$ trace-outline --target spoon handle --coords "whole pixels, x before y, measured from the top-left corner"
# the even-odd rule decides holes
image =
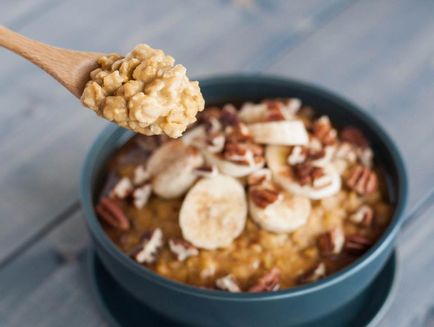
[[[36,65],[48,73],[63,85],[77,97],[80,97],[85,84],[89,79],[89,73],[97,67],[97,58],[102,55],[100,53],[75,51],[52,46],[30,39],[5,27],[0,25],[0,45],[23,57]]]

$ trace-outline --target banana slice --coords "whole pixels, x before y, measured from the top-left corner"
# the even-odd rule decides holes
[[[235,238],[239,236],[243,230],[245,226],[247,214],[247,206],[244,189],[240,183],[235,179],[228,176],[219,175],[215,177],[201,179],[190,189],[185,198],[180,211],[179,222],[184,239],[188,241],[197,247],[210,250],[229,246]]]
[[[256,123],[248,125],[249,130],[255,142],[262,144],[287,145],[306,145],[309,141],[309,137],[303,122],[300,120],[290,120],[286,121],[275,121],[259,123]]]
[[[305,224],[307,221],[311,212],[311,204],[309,199],[305,197],[289,194],[288,192],[282,191],[278,192],[278,195],[274,202],[259,205],[264,198],[258,201],[255,197],[261,198],[261,192],[266,192],[268,189],[257,188],[253,187],[249,192],[249,209],[250,215],[254,221],[264,229],[276,233],[286,233],[291,232]]]
[[[195,173],[195,169],[203,165],[204,161],[203,157],[198,150],[191,146],[186,145],[180,140],[173,140],[164,144],[153,153],[148,162],[147,168],[152,177],[152,188],[155,193],[161,197],[167,199],[180,197],[189,189],[198,178]]]
[[[310,198],[316,200],[331,196],[337,193],[341,188],[341,178],[338,172],[331,163],[323,167],[325,175],[317,180],[312,186],[308,185],[301,185],[296,181],[292,177],[291,167],[287,164],[287,159],[290,153],[290,147],[272,145],[266,147],[265,155],[267,164],[272,172],[274,181],[284,189],[290,193]]]
[[[223,159],[218,155],[205,151],[204,155],[208,163],[217,167],[222,174],[234,177],[242,177],[247,176],[263,167],[265,163],[265,159],[259,162],[256,162],[252,159],[249,165],[238,164],[224,159]]]

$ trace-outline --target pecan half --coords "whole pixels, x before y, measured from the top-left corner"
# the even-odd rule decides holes
[[[345,241],[345,237],[342,229],[337,227],[327,232],[320,235],[317,240],[318,245],[321,255],[325,257],[339,254],[342,250],[344,246]]]
[[[378,184],[378,179],[376,173],[367,167],[361,165],[357,165],[352,169],[348,178],[347,183],[348,187],[356,192],[361,195],[365,195],[373,192],[377,190]]]
[[[130,227],[130,223],[127,217],[119,205],[118,201],[114,199],[107,197],[103,197],[95,208],[96,213],[98,214],[101,219],[109,225],[117,229],[124,231],[128,230]]]
[[[362,235],[360,235],[354,234],[356,235],[351,235],[346,237],[346,239],[344,247],[345,252],[346,252],[353,255],[360,255],[362,254],[372,246],[373,242],[368,238]]]
[[[183,261],[189,257],[198,255],[199,254],[199,250],[191,244],[188,242],[182,239],[170,239],[169,242],[169,247],[172,252],[177,256],[177,260],[182,261]]]
[[[261,208],[265,208],[269,205],[277,201],[279,197],[280,192],[271,189],[255,187],[250,190],[250,194],[251,198],[255,205]]]
[[[322,116],[314,122],[312,127],[313,131],[313,135],[320,140],[321,143],[325,145],[331,145],[335,143],[336,143],[337,137],[337,133],[335,129],[333,128],[329,119],[327,116]]]
[[[324,263],[320,262],[312,268],[300,276],[299,275],[298,282],[300,284],[305,284],[314,282],[326,276],[326,267]]]
[[[308,184],[312,185],[316,179],[318,179],[324,176],[325,174],[323,168],[314,166],[308,162],[304,162],[304,163],[294,165],[293,168],[294,175],[300,184],[300,185],[304,185]]]
[[[142,237],[143,243],[141,247],[137,252],[133,254],[135,260],[140,263],[145,263],[149,264],[156,261],[157,255],[158,250],[162,247],[163,243],[163,234],[160,228],[156,228],[151,234],[145,233]]]
[[[350,220],[354,223],[359,224],[363,226],[368,227],[372,225],[374,218],[374,211],[371,207],[367,205],[362,205],[356,212],[350,216]]]
[[[231,275],[227,275],[225,276],[220,278],[216,280],[215,285],[218,289],[231,292],[240,292],[241,290],[237,282],[233,276]]]
[[[362,148],[366,148],[369,147],[369,143],[360,129],[350,126],[343,128],[340,133],[340,137],[341,141],[350,143]]]
[[[252,286],[249,290],[249,292],[258,292],[277,291],[280,287],[280,271],[277,267],[273,268],[267,273],[257,280],[256,284]]]

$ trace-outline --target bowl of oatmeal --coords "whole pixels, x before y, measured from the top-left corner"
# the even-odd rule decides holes
[[[405,204],[407,188],[405,170],[396,147],[381,127],[356,106],[325,90],[291,80],[258,76],[231,76],[202,81],[200,85],[207,107],[182,137],[175,139],[159,136],[140,136],[110,125],[99,137],[88,154],[83,170],[81,188],[82,203],[97,254],[117,282],[144,304],[177,321],[200,326],[262,325],[289,326],[315,320],[347,305],[373,281],[391,254]]]

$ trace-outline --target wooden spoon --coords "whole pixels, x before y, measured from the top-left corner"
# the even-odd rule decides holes
[[[30,61],[48,73],[69,90],[73,94],[80,99],[85,85],[90,78],[89,74],[93,70],[98,67],[97,60],[103,53],[77,51],[51,46],[25,37],[3,26],[0,26],[0,45],[8,49]]]

